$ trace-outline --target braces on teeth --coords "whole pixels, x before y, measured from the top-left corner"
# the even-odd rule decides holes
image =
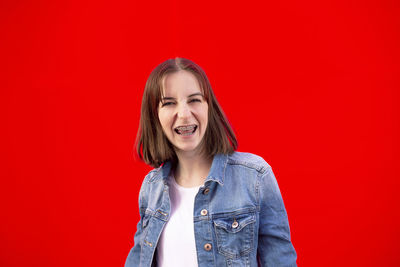
[[[185,135],[190,135],[195,131],[197,127],[196,125],[191,125],[193,126],[183,126],[175,128],[175,130],[178,134]]]

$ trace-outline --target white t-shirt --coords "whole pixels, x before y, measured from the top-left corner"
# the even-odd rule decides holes
[[[199,190],[200,186],[188,188],[183,187],[177,184],[172,174],[168,178],[170,200],[171,208],[170,219],[165,225],[159,240],[157,250],[157,259],[158,267],[179,267],[198,266],[195,242],[193,217],[194,209],[194,199]]]

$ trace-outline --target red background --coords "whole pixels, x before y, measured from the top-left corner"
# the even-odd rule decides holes
[[[171,57],[180,56],[192,59],[205,69],[221,104],[231,122],[239,140],[239,151],[253,152],[262,156],[271,164],[279,182],[289,216],[293,242],[298,254],[298,266],[399,266],[399,187],[400,169],[399,164],[400,6],[398,1],[294,1],[90,1],[24,1],[10,0],[0,2],[0,112],[1,116],[0,257],[0,266],[122,266],[131,246],[138,219],[137,198],[141,181],[150,168],[133,156],[142,92],[148,75],[157,64]]]

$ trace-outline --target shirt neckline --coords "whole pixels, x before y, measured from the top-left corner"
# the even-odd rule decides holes
[[[175,177],[173,173],[172,171],[169,177],[169,181],[172,183],[170,184],[179,190],[179,191],[183,191],[187,192],[192,191],[197,191],[202,185],[200,185],[192,187],[184,187],[180,185],[176,182]]]

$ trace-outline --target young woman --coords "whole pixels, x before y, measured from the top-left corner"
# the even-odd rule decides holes
[[[277,183],[271,168],[261,157],[248,153],[235,152],[237,145],[237,140],[221,108],[216,99],[206,75],[202,69],[192,61],[180,57],[163,62],[153,70],[146,84],[142,102],[140,125],[137,138],[137,151],[141,159],[155,168],[144,179],[139,196],[140,219],[134,239],[134,245],[127,258],[125,267],[150,266],[166,267],[217,266],[296,266],[296,253],[291,242],[287,215]]]

